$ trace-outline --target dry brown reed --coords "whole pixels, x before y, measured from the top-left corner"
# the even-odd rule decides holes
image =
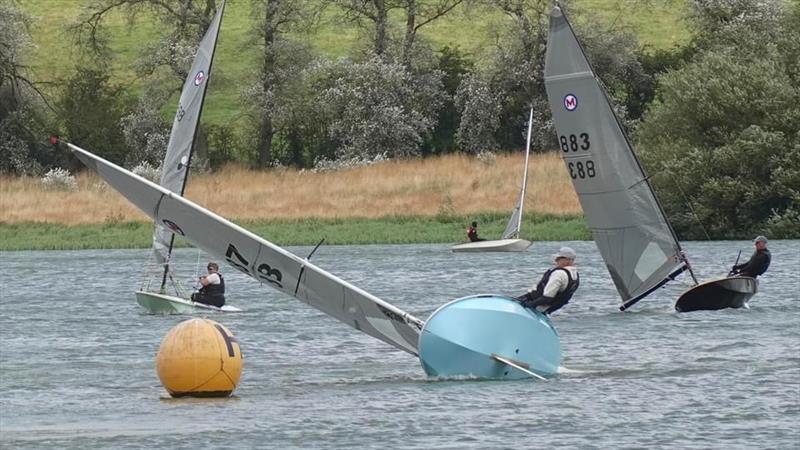
[[[518,153],[511,155],[498,155],[492,165],[465,154],[404,161],[389,161],[366,167],[319,173],[286,169],[256,171],[230,166],[211,174],[198,174],[190,177],[186,197],[225,217],[236,219],[273,219],[375,217],[391,215],[433,216],[439,214],[469,215],[485,212],[508,212],[514,207],[521,181],[523,156]],[[73,224],[147,220],[146,216],[92,173],[78,175],[78,192],[57,192],[44,190],[38,178],[0,177],[0,223],[39,222]],[[525,211],[559,215],[580,214],[580,207],[571,183],[558,153],[532,155]]]

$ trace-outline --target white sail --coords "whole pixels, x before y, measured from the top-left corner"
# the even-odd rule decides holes
[[[344,281],[301,258],[166,189],[71,144],[67,144],[74,154],[88,167],[94,170],[113,187],[157,222],[217,258],[222,259],[251,277],[314,307],[367,334],[417,356],[418,339],[423,322],[398,308]]]
[[[586,220],[623,302],[631,303],[648,294],[686,268],[680,246],[637,158],[611,107],[605,92],[596,77],[566,18],[558,6],[551,11],[545,70],[545,84],[563,158],[582,206]]]
[[[209,27],[199,45],[194,61],[183,86],[177,110],[175,116],[167,149],[162,166],[160,185],[169,190],[183,195],[190,166],[194,139],[196,134],[209,77],[225,4],[223,0]],[[153,247],[156,263],[160,267],[169,261],[173,236],[171,232],[156,223],[153,238]]]
[[[515,208],[503,233],[501,239],[511,239],[518,238],[520,233],[522,217],[522,212],[525,199],[526,191],[528,168],[530,148],[532,128],[533,112],[533,108],[531,108],[529,118],[524,166],[522,182],[519,198]]]

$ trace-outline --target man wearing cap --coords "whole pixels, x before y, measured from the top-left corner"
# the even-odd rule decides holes
[[[541,311],[548,315],[567,304],[579,286],[579,275],[574,263],[576,256],[575,251],[568,247],[561,247],[558,253],[553,255],[556,266],[545,272],[535,289],[531,289],[525,294],[517,298],[523,306]]]
[[[734,265],[731,271],[731,274],[737,274],[741,276],[756,278],[756,277],[765,273],[769,266],[771,261],[771,255],[767,247],[767,238],[763,236],[757,236],[753,241],[756,249],[750,259],[745,263]]]

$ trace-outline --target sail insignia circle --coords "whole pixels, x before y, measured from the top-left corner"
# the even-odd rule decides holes
[[[172,221],[167,219],[163,219],[162,221],[166,227],[175,233],[176,233],[182,236],[186,236],[185,235],[183,231],[177,224]]]
[[[201,70],[195,75],[194,82],[195,86],[200,86],[198,85],[202,84],[206,77],[204,72]]]
[[[564,105],[567,111],[573,111],[577,108],[578,104],[578,100],[576,96],[572,94],[567,94],[564,98]]]

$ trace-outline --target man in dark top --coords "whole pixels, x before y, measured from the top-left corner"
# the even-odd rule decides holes
[[[217,264],[213,262],[209,262],[207,266],[208,274],[200,277],[201,288],[198,293],[193,293],[191,297],[192,301],[218,307],[222,307],[225,302],[225,283],[221,273],[218,272],[219,268]]]
[[[467,230],[467,235],[470,241],[472,242],[483,241],[484,239],[479,238],[478,235],[477,226],[477,222],[473,221],[470,226]]]
[[[741,276],[756,278],[756,277],[765,273],[769,266],[771,261],[771,256],[770,252],[767,248],[767,238],[763,236],[758,236],[753,241],[755,245],[756,249],[750,259],[745,263],[734,265],[730,274],[735,274]]]

